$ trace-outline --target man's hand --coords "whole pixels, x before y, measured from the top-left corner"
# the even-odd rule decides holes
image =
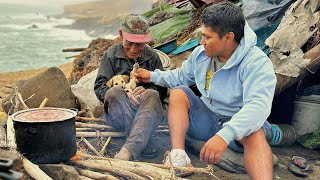
[[[139,95],[145,91],[145,88],[143,86],[139,86],[135,88],[135,90],[134,88],[132,92],[135,97]]]
[[[203,161],[207,162],[209,164],[217,164],[219,161],[222,155],[227,148],[228,146],[226,142],[219,136],[217,135],[215,135],[207,141],[202,149],[200,153],[200,160]]]
[[[128,97],[130,101],[134,106],[138,106],[140,103],[139,102],[135,97],[131,91],[127,92]]]
[[[138,82],[148,83],[150,81],[150,77],[151,75],[150,71],[147,70],[142,68],[140,68],[135,71],[137,72],[134,72],[134,76],[137,78]]]

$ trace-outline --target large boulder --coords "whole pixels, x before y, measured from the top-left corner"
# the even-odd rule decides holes
[[[48,107],[72,108],[76,108],[77,106],[75,97],[71,91],[70,85],[68,80],[60,69],[55,67],[51,67],[44,72],[30,79],[26,80],[18,81],[17,85],[17,90],[21,95],[24,100],[30,97],[34,94],[35,95],[24,103],[30,108],[37,108],[45,98],[49,99],[46,105]],[[12,102],[14,102],[14,90],[10,97],[9,95],[2,105],[4,111],[8,113],[12,106]],[[11,109],[10,114],[13,113]]]
[[[80,105],[81,109],[87,109],[88,111],[87,117],[88,116],[100,117],[101,116],[103,111],[103,107],[99,100],[97,98],[94,92],[94,84],[98,71],[98,69],[97,69],[84,76],[79,80],[77,84],[73,85],[71,85],[71,89],[74,94],[77,98]]]

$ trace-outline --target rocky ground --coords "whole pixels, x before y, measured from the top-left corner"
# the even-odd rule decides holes
[[[274,170],[274,179],[320,179],[320,168],[319,164],[320,158],[320,152],[308,150],[296,144],[290,147],[274,147],[273,151],[279,159],[279,163]],[[4,73],[0,73],[0,103],[11,91],[11,89],[5,86],[13,86],[17,81],[30,78],[44,71],[47,68],[42,68],[40,69],[30,70],[24,71]],[[314,170],[307,178],[300,178],[294,175],[287,170],[287,165],[290,161],[291,157],[296,155],[301,156],[307,159],[312,166]],[[155,137],[157,142],[160,148],[159,154],[156,158],[152,159],[138,159],[141,161],[145,161],[158,163],[162,163],[164,153],[170,150],[170,139],[168,133],[157,133]],[[249,179],[248,175],[242,174],[235,174],[227,172],[216,166],[213,167],[215,171],[215,175],[220,179]],[[109,156],[113,156],[119,149],[124,142],[124,138],[113,138],[108,149]],[[193,153],[189,152],[192,162],[195,167],[206,167],[207,165],[199,160],[198,155]],[[59,67],[64,73],[68,78],[72,70],[72,63],[59,66]],[[185,54],[176,57],[172,60],[178,68],[181,64],[183,58],[184,60],[189,54]],[[196,175],[192,175],[187,178],[194,179],[213,179],[212,177],[202,176]],[[165,125],[168,123],[164,120],[163,125]],[[2,110],[0,108],[0,113]]]

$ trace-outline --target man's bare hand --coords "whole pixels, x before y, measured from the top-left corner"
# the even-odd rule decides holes
[[[130,101],[134,106],[138,106],[140,104],[138,100],[136,98],[130,90],[129,92],[127,92],[128,97]]]
[[[207,141],[202,149],[200,153],[200,160],[203,161],[207,162],[209,164],[217,164],[219,161],[223,153],[224,153],[228,146],[226,142],[219,136],[217,135],[215,135]]]
[[[145,88],[143,86],[139,86],[135,88],[135,90],[134,88],[132,92],[135,97],[139,95],[145,91]]]
[[[138,82],[148,83],[150,81],[150,77],[151,75],[150,71],[147,70],[142,68],[139,68],[134,74],[135,77],[137,78]]]

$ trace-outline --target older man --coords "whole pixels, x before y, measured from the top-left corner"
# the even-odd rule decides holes
[[[105,53],[102,60],[95,83],[94,89],[97,97],[104,103],[104,107],[107,123],[117,129],[125,132],[128,138],[120,151],[114,158],[126,160],[132,160],[137,159],[141,152],[146,156],[152,157],[157,149],[145,149],[151,136],[163,118],[163,111],[161,101],[166,95],[167,89],[162,87],[157,86],[152,83],[138,83],[136,88],[131,92],[127,92],[120,87],[115,86],[110,88],[106,86],[106,82],[116,75],[128,75],[129,77],[134,64],[138,63],[140,67],[147,69],[152,71],[156,69],[163,70],[163,67],[159,57],[155,51],[145,43],[152,41],[147,20],[142,15],[128,15],[125,19],[119,32],[122,41],[110,47]]]

